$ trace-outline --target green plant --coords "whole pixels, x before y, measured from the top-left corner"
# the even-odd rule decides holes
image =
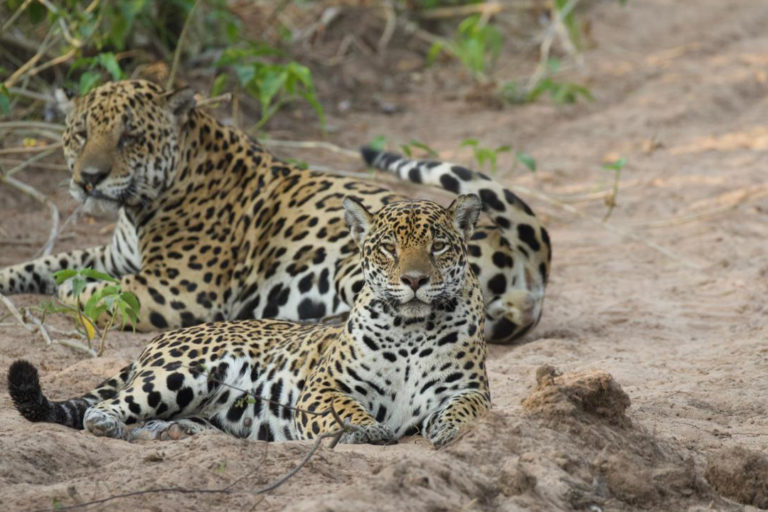
[[[259,129],[287,102],[300,98],[310,104],[314,109],[324,126],[325,122],[323,109],[317,98],[311,71],[306,67],[294,61],[284,63],[271,63],[268,58],[283,57],[282,52],[263,44],[251,43],[245,48],[233,48],[225,50],[216,64],[216,68],[230,68],[236,77],[238,85],[251,95],[259,100],[261,108],[260,119],[254,128]],[[211,94],[215,96],[225,89],[230,82],[230,73],[225,71],[215,79]]]
[[[619,192],[619,181],[622,170],[626,164],[626,158],[622,156],[617,160],[603,164],[602,169],[613,172],[614,174],[612,189],[609,195],[605,197],[605,203],[608,209],[603,219],[604,222],[609,218],[613,210],[617,204],[616,200]]]
[[[504,100],[512,104],[536,101],[542,94],[548,93],[555,104],[559,105],[576,103],[580,97],[590,101],[594,99],[589,89],[582,85],[570,82],[558,82],[552,77],[560,68],[560,60],[553,58],[548,60],[545,73],[537,80],[529,90],[514,81],[505,83],[501,88],[501,95]]]
[[[519,162],[525,166],[530,172],[536,172],[537,168],[537,163],[535,159],[529,154],[521,151],[517,151],[515,155],[515,161]]]
[[[378,135],[371,140],[367,145],[370,147],[379,151],[382,151],[386,149],[388,142],[388,138],[383,135]]]
[[[43,302],[41,306],[44,322],[46,313],[61,313],[67,315],[73,320],[76,330],[87,339],[89,347],[98,334],[100,338],[98,356],[103,354],[107,334],[111,328],[120,325],[121,329],[130,324],[134,331],[140,307],[137,297],[131,292],[121,290],[120,281],[106,274],[92,269],[87,268],[82,270],[67,269],[56,272],[53,275],[58,285],[62,284],[66,281],[71,280],[70,284],[77,306],[62,303],[57,300]],[[83,306],[80,300],[80,296],[85,288],[88,280],[107,283],[104,287],[93,294]],[[101,315],[106,315],[106,322],[104,328],[100,330],[97,326]]]
[[[488,24],[480,15],[474,15],[462,20],[453,39],[448,41],[441,40],[434,43],[428,52],[427,59],[428,66],[432,64],[440,53],[445,51],[458,58],[464,67],[470,71],[474,79],[481,82],[487,82],[494,68],[500,52],[503,40],[501,33],[497,28]]]
[[[414,139],[412,139],[409,143],[403,144],[400,147],[401,151],[409,158],[413,158],[413,152],[412,148],[416,148],[425,152],[430,157],[435,158],[439,156],[436,150],[425,143]]]
[[[511,151],[511,146],[507,145],[499,146],[495,148],[489,148],[480,146],[478,140],[474,139],[466,139],[461,143],[461,147],[472,147],[474,156],[481,170],[487,162],[490,164],[490,172],[493,173],[497,170],[497,160],[498,154]]]

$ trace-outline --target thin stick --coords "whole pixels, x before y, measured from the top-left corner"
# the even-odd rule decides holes
[[[171,90],[173,86],[177,72],[180,60],[182,48],[187,35],[190,23],[200,2],[200,0],[196,0],[191,9],[186,19],[177,43],[171,68],[166,85],[166,90]]]
[[[13,187],[34,198],[40,202],[47,205],[51,212],[51,230],[47,241],[42,250],[42,255],[49,255],[55,242],[58,231],[60,217],[58,209],[54,203],[34,188],[4,173],[0,175],[0,182],[3,182]]]
[[[45,54],[50,46],[50,41],[53,35],[53,29],[50,29],[44,38],[38,50],[32,58],[31,58],[15,71],[4,83],[5,87],[9,88],[13,85],[33,67]]]
[[[30,330],[30,326],[25,322],[21,314],[15,306],[4,294],[0,293],[0,300],[5,306],[18,323],[22,325],[26,329]]]
[[[33,130],[39,129],[59,131],[63,131],[66,127],[64,125],[56,123],[50,123],[39,121],[10,121],[8,122],[0,122],[0,130],[26,129]]]
[[[278,480],[255,491],[256,494],[262,494],[273,490],[282,485],[305,466],[320,447],[323,440],[329,438],[333,438],[332,445],[335,445],[341,437],[346,431],[345,427],[341,429],[323,434],[318,437],[310,450],[305,456],[300,463]]]
[[[387,2],[383,7],[384,10],[386,23],[381,36],[377,44],[377,50],[379,54],[383,54],[393,35],[396,27],[396,14],[391,2]]]
[[[532,190],[522,186],[511,186],[510,189],[515,192],[532,197],[556,206],[602,227],[607,230],[624,237],[626,237],[643,244],[675,261],[676,261],[689,268],[699,270],[703,269],[702,265],[694,263],[686,259],[670,250],[643,238],[629,231],[625,230],[604,222],[585,213],[568,204],[563,203],[544,194]]]
[[[465,5],[448,7],[438,7],[418,12],[418,16],[423,19],[440,19],[456,17],[465,17],[474,14],[481,14],[487,16],[497,14],[504,10],[506,7],[499,2],[486,2],[482,3]],[[536,3],[527,3],[525,4],[515,4],[509,7],[522,10],[532,9],[536,7]]]
[[[360,159],[360,153],[357,151],[353,151],[328,142],[320,141],[301,141],[279,140],[268,139],[263,141],[265,145],[277,147],[323,149],[347,156],[351,158]]]
[[[32,157],[10,169],[4,174],[7,176],[12,176],[18,172],[29,166],[34,163],[47,157],[59,149],[57,148],[53,148],[46,151],[38,154]]]
[[[25,0],[23,4],[17,8],[14,12],[9,18],[3,25],[0,29],[0,33],[5,33],[8,29],[16,20],[26,9],[28,7],[32,0]]]
[[[202,99],[196,102],[196,107],[203,107],[216,104],[222,102],[227,103],[231,102],[233,97],[232,93],[225,93],[214,97]]]
[[[43,146],[20,147],[4,148],[0,149],[0,155],[18,154],[25,153],[32,153],[46,151],[50,149],[56,148],[57,149],[62,147],[63,145],[61,142],[56,144],[51,144]]]

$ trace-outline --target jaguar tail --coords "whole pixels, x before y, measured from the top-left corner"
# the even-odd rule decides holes
[[[45,397],[40,384],[37,370],[30,362],[23,360],[17,360],[11,364],[8,374],[8,391],[16,408],[28,421],[58,423],[76,429],[83,429],[83,418],[86,410],[100,401],[114,397],[127,379],[131,366],[124,368],[118,376],[105,381],[92,391],[82,396],[62,401],[52,401]]]

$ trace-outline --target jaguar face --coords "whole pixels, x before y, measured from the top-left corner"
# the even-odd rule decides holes
[[[83,204],[83,210],[93,214],[115,213],[121,207],[140,207],[149,203],[165,190],[173,180],[179,153],[179,133],[184,120],[194,106],[194,99],[190,90],[167,93],[151,82],[135,80],[107,83],[70,103],[63,139],[66,161],[72,174],[69,189],[71,194]]]
[[[468,269],[466,244],[481,210],[480,199],[473,195],[459,196],[447,209],[431,201],[406,201],[391,203],[374,214],[369,213],[360,203],[348,197],[344,202],[347,223],[362,252],[365,280],[375,296],[394,307],[402,316],[410,318],[427,316],[435,305],[453,300],[460,294],[464,286]]]

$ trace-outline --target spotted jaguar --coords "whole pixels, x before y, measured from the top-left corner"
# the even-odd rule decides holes
[[[197,105],[192,90],[167,91],[144,80],[110,82],[71,102],[63,136],[64,152],[71,174],[70,191],[88,213],[118,215],[110,244],[42,257],[0,270],[0,293],[55,293],[65,303],[75,304],[71,284],[56,285],[51,273],[64,269],[93,268],[119,278],[122,289],[135,293],[141,306],[136,328],[142,331],[161,330],[221,320],[264,318],[310,320],[346,313],[364,285],[360,259],[343,220],[341,201],[347,194],[373,209],[403,198],[373,182],[304,170],[275,158],[241,130],[223,125]],[[513,193],[483,175],[460,166],[438,162],[417,162],[368,149],[362,153],[369,162],[413,181],[433,184],[457,194],[477,193],[487,215],[479,225],[469,246],[469,260],[480,282],[486,307],[486,336],[490,342],[505,343],[525,335],[540,319],[551,256],[549,236],[529,207]],[[107,283],[93,282],[79,294],[83,304]]]
[[[393,443],[403,436],[419,432],[438,448],[454,439],[460,430],[489,407],[490,397],[485,366],[484,304],[480,287],[468,261],[467,245],[482,205],[474,195],[461,195],[446,209],[430,201],[393,201],[374,214],[352,198],[344,201],[345,218],[362,257],[364,284],[344,325],[302,324],[267,319],[223,322],[185,328],[160,335],[147,346],[136,361],[86,395],[55,403],[43,396],[36,368],[24,360],[12,363],[7,383],[14,405],[28,420],[52,422],[87,430],[96,435],[125,439],[174,439],[213,428],[239,437],[272,441],[314,438],[340,428],[339,420],[350,425],[340,441],[351,443]]]

